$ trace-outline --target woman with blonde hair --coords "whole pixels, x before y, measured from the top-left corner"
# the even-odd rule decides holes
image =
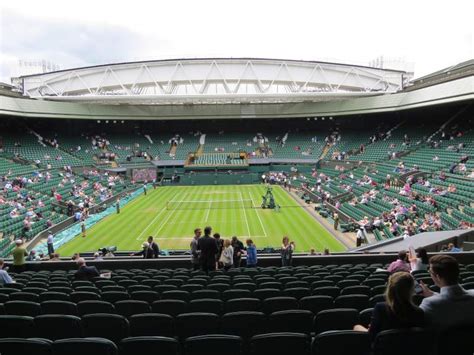
[[[225,239],[223,244],[223,248],[220,259],[219,261],[222,263],[225,270],[228,270],[233,267],[233,260],[234,250],[231,244],[231,240],[227,239]]]
[[[368,331],[370,336],[373,341],[378,333],[384,330],[405,328],[420,327],[424,327],[424,312],[417,306],[413,303],[412,299],[415,292],[415,281],[411,274],[407,272],[396,272],[390,276],[385,293],[385,302],[380,302],[375,305],[372,316],[372,319],[368,329],[361,325],[354,326],[354,330],[359,331]]]
[[[281,255],[282,266],[291,266],[292,262],[292,256],[295,246],[294,242],[290,242],[288,236],[284,236],[282,240]]]

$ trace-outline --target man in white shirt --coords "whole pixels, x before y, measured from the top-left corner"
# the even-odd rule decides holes
[[[432,327],[438,331],[443,331],[455,327],[466,325],[474,326],[474,290],[466,290],[458,283],[459,273],[459,265],[456,259],[448,255],[437,255],[430,258],[430,267],[429,271],[434,282],[440,289],[440,293],[436,293],[430,290],[426,285],[421,282],[420,284],[423,290],[423,294],[426,298],[422,302],[420,306],[425,312],[426,318]]]
[[[48,255],[50,255],[54,254],[55,250],[54,249],[54,236],[52,232],[50,230],[48,233],[47,241]]]

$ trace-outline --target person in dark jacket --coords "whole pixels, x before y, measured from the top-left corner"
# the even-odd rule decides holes
[[[236,268],[240,267],[241,263],[242,254],[243,254],[244,247],[243,243],[239,240],[238,240],[237,236],[233,236],[231,242],[231,246],[232,244],[234,254],[233,258],[233,262],[234,268]]]
[[[160,253],[160,250],[158,244],[155,242],[154,241],[152,236],[149,236],[147,241],[149,244],[149,248],[152,249],[154,258],[158,258]]]
[[[143,248],[140,252],[129,254],[132,256],[142,256],[146,259],[150,259],[154,258],[154,253],[152,248],[150,248],[150,246],[148,242],[144,242],[142,245],[142,249]]]
[[[90,281],[95,277],[101,276],[99,272],[95,266],[87,266],[84,258],[78,258],[76,262],[79,268],[74,275],[75,279],[75,280]]]
[[[360,331],[368,331],[373,342],[377,334],[384,330],[397,329],[402,329],[414,327],[422,327],[426,324],[423,310],[414,304],[412,300],[415,286],[415,281],[411,274],[407,272],[396,272],[390,276],[385,294],[386,301],[377,303],[374,308],[371,322],[368,329],[361,325],[356,325],[353,330]]]
[[[216,270],[216,258],[218,251],[218,247],[215,238],[211,237],[212,228],[209,226],[204,229],[204,236],[198,239],[198,250],[200,250],[200,264],[201,268],[207,275],[211,271]]]

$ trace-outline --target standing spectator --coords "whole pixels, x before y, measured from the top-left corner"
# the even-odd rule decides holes
[[[294,242],[290,242],[288,236],[284,236],[282,241],[281,254],[281,262],[282,266],[291,266],[292,264],[292,255],[295,247]]]
[[[217,251],[216,258],[217,268],[223,267],[221,266],[223,265],[218,265],[221,263],[220,260],[221,255],[224,248],[224,240],[222,240],[219,233],[214,233],[213,236],[216,242],[217,246]]]
[[[387,270],[391,273],[399,272],[401,271],[410,272],[410,267],[408,263],[408,260],[407,251],[403,250],[398,253],[398,259],[390,264]]]
[[[247,238],[246,243],[247,246],[246,251],[246,266],[249,267],[256,267],[257,265],[257,252],[256,247],[252,240]]]
[[[191,254],[191,262],[193,266],[193,270],[199,270],[199,258],[198,241],[202,233],[201,229],[197,227],[194,231],[194,236],[190,244]]]
[[[143,185],[143,190],[145,197],[147,194],[147,184],[145,180],[145,183]]]
[[[6,270],[3,270],[4,264],[4,260],[2,259],[0,259],[0,285],[2,286],[6,284],[10,284],[15,282],[13,280]]]
[[[120,198],[117,198],[116,203],[116,213],[119,214],[120,214]]]
[[[211,237],[212,228],[208,225],[204,230],[204,236],[198,239],[198,250],[200,250],[200,262],[201,268],[207,275],[210,271],[214,271],[216,266],[216,257],[218,250],[217,244],[215,239]]]
[[[233,236],[231,244],[232,244],[234,254],[233,259],[233,264],[235,268],[236,268],[240,267],[242,254],[244,247],[243,243],[239,240],[238,240],[237,236]]]
[[[413,278],[408,272],[396,272],[390,276],[385,293],[385,302],[380,302],[375,305],[373,312],[371,324],[368,329],[361,325],[356,325],[353,330],[369,332],[370,338],[374,341],[377,334],[384,330],[405,328],[420,327],[424,327],[424,313],[420,308],[413,304],[412,298],[415,291],[414,290],[415,283]]]
[[[16,247],[12,250],[13,262],[12,271],[16,273],[20,273],[24,271],[25,271],[26,267],[25,262],[25,257],[29,255],[28,254],[26,250],[23,246],[23,240],[19,239],[15,241]]]
[[[96,277],[100,276],[99,272],[95,266],[91,266],[91,267],[87,266],[84,258],[79,258],[76,260],[77,266],[78,264],[78,269],[74,275],[75,280],[91,281],[94,277]]]
[[[82,237],[85,238],[86,236],[86,227],[85,222],[82,222],[81,225],[81,229]]]
[[[334,221],[334,230],[338,230],[339,220],[339,214],[336,212],[335,212],[333,217]]]
[[[53,245],[54,240],[54,236],[52,232],[50,231],[48,232],[47,243],[48,254],[51,258],[52,253],[53,255],[55,251],[54,248],[54,243]]]
[[[422,282],[419,282],[423,290],[423,294],[426,298],[421,303],[420,308],[424,310],[428,322],[436,331],[442,331],[447,329],[464,325],[468,325],[472,326],[474,323],[474,291],[470,290],[466,291],[459,283],[459,265],[456,259],[448,255],[437,255],[430,258],[429,263],[430,264],[429,271],[434,282],[440,289],[440,293],[436,293],[432,291]]]
[[[152,236],[149,236],[147,240],[148,244],[149,242],[149,247],[152,251],[153,253],[153,257],[158,259],[160,251],[158,244],[155,242],[154,241]]]
[[[414,258],[410,258],[411,271],[422,271],[420,270],[426,271],[428,270],[429,262],[429,261],[426,249],[422,248],[418,248],[415,252],[416,254]]]
[[[223,243],[223,248],[221,256],[219,260],[222,263],[225,270],[229,270],[233,265],[233,254],[234,256],[233,248],[229,239],[226,239]]]

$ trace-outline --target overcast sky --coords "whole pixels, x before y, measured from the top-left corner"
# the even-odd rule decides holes
[[[473,26],[474,0],[431,1],[425,0],[374,1],[360,0],[337,1],[265,0],[212,1],[208,0],[175,1],[139,0],[128,1],[90,0],[73,1],[61,0],[21,0],[17,1],[2,1],[0,5],[0,81],[10,82],[10,76],[17,74],[19,60],[33,61],[48,60],[64,68],[124,61],[176,58],[215,57],[258,57],[313,60],[329,60],[365,65],[377,57],[400,58],[415,65],[415,76],[420,76],[473,58]]]

